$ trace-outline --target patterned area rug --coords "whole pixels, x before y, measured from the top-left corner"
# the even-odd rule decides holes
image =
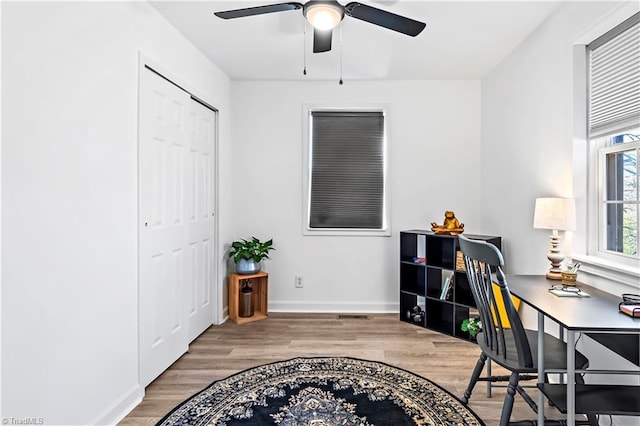
[[[483,422],[455,397],[431,381],[407,371],[383,363],[343,357],[324,358],[297,358],[256,367],[215,382],[178,406],[157,424],[164,426],[189,425],[242,426],[253,425],[310,426],[343,426],[463,425],[484,426]]]

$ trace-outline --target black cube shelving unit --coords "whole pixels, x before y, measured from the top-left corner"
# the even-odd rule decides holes
[[[457,236],[435,234],[429,230],[415,230],[400,231],[400,320],[466,340],[472,340],[467,332],[463,332],[460,328],[464,319],[478,316],[476,307],[466,275]],[[489,242],[501,250],[501,237],[469,234],[464,233],[465,237]]]

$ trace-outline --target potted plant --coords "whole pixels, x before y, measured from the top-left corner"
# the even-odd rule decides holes
[[[253,274],[259,272],[261,268],[259,263],[264,259],[269,259],[268,255],[271,250],[275,250],[272,239],[262,242],[254,236],[250,240],[244,239],[233,241],[229,253],[229,257],[233,259],[236,265],[236,272],[240,274]]]
[[[476,335],[482,330],[482,323],[479,318],[471,318],[463,320],[461,326],[461,330],[469,333],[470,336],[475,339]]]

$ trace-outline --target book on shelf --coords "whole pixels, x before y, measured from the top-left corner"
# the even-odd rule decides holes
[[[416,263],[422,264],[426,263],[426,258],[424,257],[413,257],[413,262]]]
[[[456,253],[456,270],[463,271],[467,270],[466,269],[466,266],[464,260],[463,254],[462,252],[458,250]]]
[[[442,286],[442,288],[440,296],[440,300],[449,300],[452,293],[453,287],[453,283],[454,273],[452,272],[451,274],[447,276]]]
[[[450,283],[450,279],[451,278],[447,277],[444,282],[441,289],[440,300],[444,300],[448,291],[449,285]]]
[[[635,318],[640,318],[640,304],[631,304],[623,302],[619,304],[619,311],[625,314]]]

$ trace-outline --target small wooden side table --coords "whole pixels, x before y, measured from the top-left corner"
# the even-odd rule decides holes
[[[242,324],[268,318],[268,273],[264,272],[259,272],[255,274],[238,274],[234,273],[229,275],[229,287],[228,291],[229,301],[229,318],[238,324]],[[254,308],[254,314],[249,317],[239,317],[240,292],[246,280],[253,290],[252,295],[252,304]]]

